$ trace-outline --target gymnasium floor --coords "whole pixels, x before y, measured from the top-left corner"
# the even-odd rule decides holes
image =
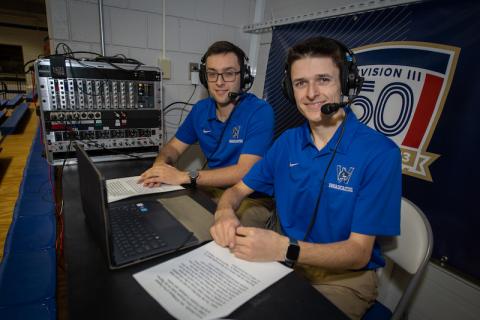
[[[0,261],[3,257],[4,243],[12,218],[13,210],[18,196],[19,188],[22,178],[23,172],[33,139],[39,124],[39,118],[35,113],[33,103],[29,107],[29,111],[14,134],[4,136],[0,142],[0,237]]]

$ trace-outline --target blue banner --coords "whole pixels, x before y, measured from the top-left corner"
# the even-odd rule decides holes
[[[480,195],[480,189],[475,183],[480,180],[480,174],[476,167],[480,154],[480,125],[476,124],[480,116],[477,94],[480,90],[480,79],[475,78],[480,72],[480,64],[477,60],[480,52],[480,18],[480,5],[475,1],[429,1],[340,17],[298,23],[274,28],[266,76],[264,97],[274,106],[276,121],[276,137],[287,128],[298,125],[304,120],[295,107],[282,96],[280,84],[284,74],[284,64],[287,48],[298,42],[311,36],[320,35],[337,39],[349,46],[356,54],[361,75],[365,77],[365,82],[352,107],[361,121],[394,140],[402,150],[403,195],[422,209],[429,219],[433,229],[435,242],[433,257],[462,273],[480,279],[480,252],[476,243],[476,232],[480,230],[480,211],[477,199]]]

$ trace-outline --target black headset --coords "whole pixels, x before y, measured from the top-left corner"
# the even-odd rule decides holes
[[[359,75],[358,67],[354,53],[345,45],[340,41],[330,38],[322,38],[320,39],[333,41],[335,43],[345,52],[343,63],[340,72],[341,87],[342,95],[348,97],[349,103],[359,93],[363,83],[364,78]],[[295,105],[295,101],[291,78],[291,70],[286,59],[285,66],[284,75],[282,83],[282,92],[287,99]]]
[[[229,49],[220,53],[224,53],[233,52],[238,57],[240,64],[240,91],[244,92],[248,91],[252,86],[254,81],[254,77],[251,73],[251,69],[248,63],[249,60],[244,51],[235,45],[231,43],[226,41],[222,41],[223,47]],[[212,52],[208,52],[211,50],[207,50],[207,52],[202,56],[201,60],[199,76],[201,84],[208,89],[208,84],[206,70],[206,61],[208,57],[207,53],[209,56],[217,53]]]

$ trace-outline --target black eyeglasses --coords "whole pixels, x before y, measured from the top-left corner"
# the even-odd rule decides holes
[[[218,73],[213,71],[207,71],[206,73],[208,82],[215,82],[217,81],[219,76],[221,76],[223,81],[226,82],[232,82],[235,80],[236,76],[236,75],[240,73],[240,71],[227,71],[222,73]]]

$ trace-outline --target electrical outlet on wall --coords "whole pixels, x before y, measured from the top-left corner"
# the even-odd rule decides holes
[[[189,80],[191,80],[192,71],[193,72],[199,72],[199,64],[197,63],[190,62],[189,65]]]
[[[191,63],[193,62],[189,63],[189,79],[193,85],[198,85],[200,84],[199,75],[199,64],[197,63]]]

